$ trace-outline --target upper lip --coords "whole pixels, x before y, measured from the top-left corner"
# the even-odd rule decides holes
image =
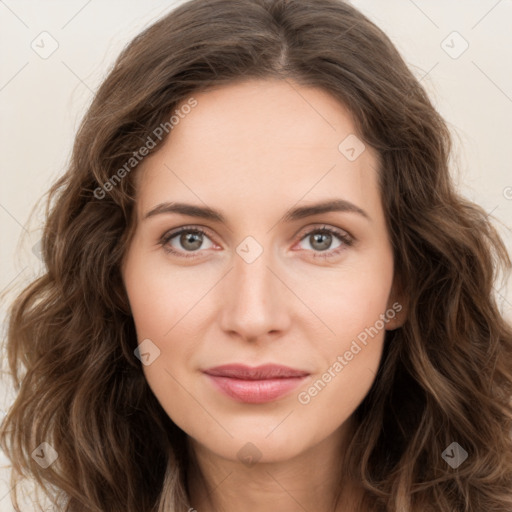
[[[283,378],[302,377],[310,374],[305,371],[291,368],[286,366],[273,364],[268,364],[252,367],[241,364],[228,364],[210,368],[204,371],[208,375],[234,378],[248,380],[260,380],[278,378]]]

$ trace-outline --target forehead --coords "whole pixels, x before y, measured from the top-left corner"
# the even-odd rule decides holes
[[[298,201],[337,196],[350,196],[350,200],[367,204],[378,199],[376,170],[378,165],[376,153],[368,145],[355,159],[347,157],[345,140],[359,152],[362,146],[350,113],[339,101],[321,89],[301,86],[288,80],[253,80],[219,87],[193,95],[198,104],[182,115],[159,151],[144,160],[137,171],[139,207],[143,210],[160,201],[169,201],[174,196],[209,202],[219,197],[232,202],[243,196],[245,207],[256,208],[264,203],[294,203]]]

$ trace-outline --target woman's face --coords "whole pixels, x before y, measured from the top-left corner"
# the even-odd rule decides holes
[[[393,257],[377,183],[378,156],[356,138],[354,125],[346,109],[327,93],[286,81],[247,81],[194,95],[198,105],[181,118],[160,150],[143,161],[137,172],[137,228],[123,265],[123,276],[136,327],[142,368],[152,390],[169,417],[204,449],[228,459],[273,461],[289,459],[339,433],[372,386],[381,358],[385,331],[401,325],[404,313],[393,288]],[[228,363],[253,367],[270,364],[283,365],[299,372],[249,374],[210,370]],[[338,201],[338,208],[314,211],[308,207]],[[171,210],[177,205],[189,205],[189,212]],[[176,234],[184,226],[188,231]]]

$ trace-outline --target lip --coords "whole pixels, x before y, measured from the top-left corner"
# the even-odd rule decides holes
[[[288,394],[309,376],[308,372],[281,365],[269,364],[252,367],[240,364],[228,364],[208,369],[204,371],[216,388],[234,400],[245,403],[265,403],[275,400]]]

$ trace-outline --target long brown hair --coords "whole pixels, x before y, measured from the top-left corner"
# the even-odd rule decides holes
[[[340,101],[353,114],[360,137],[380,154],[379,184],[394,251],[395,269],[408,302],[408,318],[403,327],[386,333],[382,362],[371,390],[356,411],[357,429],[339,470],[356,479],[364,489],[365,510],[393,512],[463,512],[512,510],[512,329],[500,313],[492,288],[500,271],[509,272],[511,261],[502,241],[483,209],[458,195],[449,174],[450,135],[445,123],[386,35],[356,9],[340,0],[193,0],[183,4],[145,30],[125,48],[95,96],[76,137],[69,170],[49,189],[47,215],[42,244],[45,272],[20,293],[10,307],[6,351],[17,396],[2,425],[0,445],[12,462],[12,486],[22,477],[32,478],[63,511],[156,512],[188,510],[186,470],[189,459],[185,433],[172,422],[151,392],[134,351],[137,347],[136,333],[119,267],[133,233],[135,161],[129,160],[145,146],[156,152],[172,130],[166,128],[173,111],[197,92],[239,80],[276,78],[321,88]],[[38,463],[35,453],[54,455],[48,445],[59,455],[47,468]],[[468,458],[455,468],[446,461],[464,449]],[[18,512],[17,490],[11,496]]]

